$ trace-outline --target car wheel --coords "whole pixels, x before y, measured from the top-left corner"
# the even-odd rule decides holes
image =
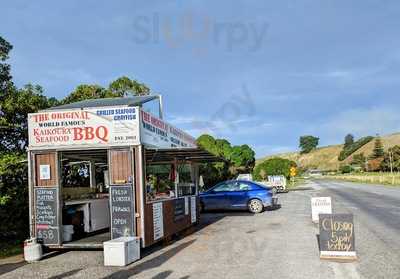
[[[251,213],[261,213],[263,210],[263,205],[261,201],[257,199],[251,199],[248,204],[248,208]]]
[[[273,195],[276,195],[278,191],[279,190],[275,187],[273,187],[272,190]]]

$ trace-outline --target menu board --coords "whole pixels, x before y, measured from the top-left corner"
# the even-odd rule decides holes
[[[196,207],[197,209],[197,204],[196,197],[191,197],[191,203],[190,201],[191,207],[191,223],[195,223],[197,220],[197,212]]]
[[[157,240],[163,237],[164,236],[163,219],[163,204],[161,203],[153,203],[153,230],[154,240]]]
[[[353,214],[319,214],[319,241],[320,251],[321,257],[348,257],[352,258],[356,256],[355,248],[354,225],[353,218]]]
[[[113,239],[118,238],[124,236],[134,236],[134,212],[133,193],[133,189],[132,185],[120,185],[118,186],[110,186],[110,197],[111,219],[111,238]]]
[[[53,188],[44,187],[40,188],[35,188],[35,210],[36,232],[37,237],[40,242],[44,244],[51,245],[55,245],[60,244],[60,237],[58,209],[59,208],[58,195],[58,188]]]
[[[174,221],[178,221],[185,217],[185,199],[183,198],[179,198],[181,199],[175,199],[174,202]]]

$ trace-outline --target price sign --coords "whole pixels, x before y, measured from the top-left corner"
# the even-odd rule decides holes
[[[35,188],[35,209],[36,229],[37,237],[43,244],[54,245],[60,244],[60,237],[59,222],[58,209],[59,205],[58,200],[58,188],[44,188]]]

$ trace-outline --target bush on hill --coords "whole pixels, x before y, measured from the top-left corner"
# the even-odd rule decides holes
[[[374,137],[370,136],[366,137],[361,138],[353,143],[353,144],[345,146],[339,155],[338,159],[340,160],[338,161],[342,161],[349,157],[352,154],[365,145],[374,139]]]

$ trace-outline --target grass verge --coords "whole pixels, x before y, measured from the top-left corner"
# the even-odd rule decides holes
[[[400,177],[397,175],[392,176],[385,173],[384,174],[374,173],[366,173],[364,174],[353,174],[331,175],[327,175],[322,177],[325,179],[339,180],[343,181],[354,182],[369,184],[389,186],[396,187],[400,187]]]
[[[0,259],[1,259],[9,257],[23,253],[23,244],[19,242],[7,242],[3,243],[0,243]]]

